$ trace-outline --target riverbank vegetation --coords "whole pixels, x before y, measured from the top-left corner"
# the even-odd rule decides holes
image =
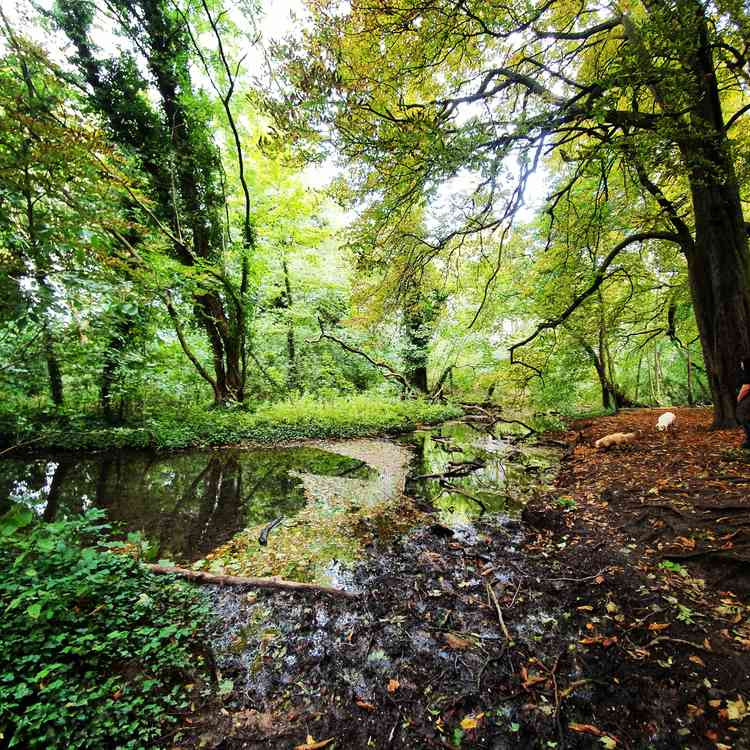
[[[199,406],[165,409],[120,426],[110,424],[99,416],[59,413],[40,415],[4,415],[0,429],[4,442],[17,450],[60,449],[68,450],[149,449],[163,450],[239,444],[278,443],[309,438],[340,438],[409,431],[421,424],[435,423],[462,415],[461,407],[415,399],[400,400],[391,396],[356,395],[332,398],[322,401],[308,397],[268,404],[251,413],[243,409],[207,409]]]
[[[0,676],[0,741],[3,747],[35,748],[152,747],[180,720],[191,700],[217,690],[211,652],[204,647],[210,613],[200,593],[174,580],[167,583],[149,574],[131,557],[111,554],[107,548],[108,527],[101,522],[103,512],[94,510],[77,519],[41,524],[29,510],[16,509],[0,519],[0,605],[3,609],[0,630],[4,658]]]

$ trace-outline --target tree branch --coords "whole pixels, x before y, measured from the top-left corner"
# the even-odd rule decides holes
[[[406,389],[413,393],[413,389],[407,380],[404,375],[395,370],[392,366],[385,362],[380,362],[375,360],[362,350],[352,346],[325,331],[321,319],[318,320],[321,332],[317,340],[307,340],[308,343],[318,343],[323,339],[327,339],[337,344],[347,351],[362,357],[375,367],[384,371],[385,377],[391,378],[396,380]]]
[[[616,245],[604,259],[598,269],[593,282],[571,302],[561,314],[538,325],[534,331],[524,339],[510,346],[509,351],[511,364],[518,363],[514,358],[516,350],[530,343],[545,330],[552,329],[564,322],[583,302],[597,290],[608,276],[605,272],[620,252],[633,243],[654,239],[665,240],[680,244],[680,239],[678,235],[666,232],[643,232],[632,235]]]

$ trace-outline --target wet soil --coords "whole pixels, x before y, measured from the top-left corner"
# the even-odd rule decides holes
[[[634,750],[686,748],[750,749],[750,619],[747,605],[742,523],[725,533],[727,513],[741,514],[750,501],[743,485],[750,475],[735,434],[707,431],[710,415],[703,410],[676,410],[679,430],[662,435],[653,430],[660,411],[625,412],[616,417],[576,424],[557,437],[569,446],[554,487],[540,487],[519,521],[496,515],[445,526],[440,515],[414,507],[422,522],[399,537],[382,543],[374,532],[367,556],[349,570],[349,585],[361,593],[356,600],[213,587],[209,593],[223,619],[213,635],[224,700],[192,718],[192,728],[173,739],[179,747],[236,748],[630,748]],[[640,427],[645,431],[630,449],[599,452],[592,447],[597,436]],[[733,567],[712,576],[714,563]],[[703,553],[677,559],[678,551]]]

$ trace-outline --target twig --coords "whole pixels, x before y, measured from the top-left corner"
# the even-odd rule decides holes
[[[24,441],[15,445],[9,447],[1,451],[0,452],[0,456],[13,451],[21,447],[26,446],[33,443],[43,439],[43,436],[40,436],[27,441]]]
[[[563,581],[568,582],[581,582],[595,579],[604,573],[608,568],[603,568],[599,573],[581,578],[559,578],[545,579],[549,582],[559,582]]]
[[[658,636],[644,646],[639,648],[648,648],[656,644],[656,643],[666,641],[679,644],[686,645],[692,648],[706,652],[713,652],[711,648],[707,648],[701,644],[697,644],[683,639],[668,637],[670,636]]]
[[[477,680],[477,691],[481,693],[481,683],[484,673],[489,665],[496,662],[501,661],[505,654],[505,650],[506,646],[503,644],[502,650],[499,656],[489,658],[483,665],[478,675]]]
[[[396,721],[393,726],[389,734],[388,741],[388,746],[390,747],[394,739],[396,730],[401,720],[401,709],[399,708]]]
[[[519,581],[519,583],[514,594],[508,609],[513,608],[513,607],[515,603],[516,599],[521,587],[523,579],[523,576]]]
[[[487,580],[485,582],[488,592],[495,606],[500,626],[507,641],[512,642],[512,639],[505,624],[501,609],[493,588]]]

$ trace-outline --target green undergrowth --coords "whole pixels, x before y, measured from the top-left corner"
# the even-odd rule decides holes
[[[107,527],[100,524],[102,511],[92,511],[76,520],[40,524],[30,511],[18,507],[0,518],[0,712],[0,748],[152,748],[170,730],[203,691],[208,695],[214,688],[205,645],[209,616],[203,595],[186,584],[150,574],[133,559],[93,545],[95,539],[106,538]]]
[[[119,426],[107,425],[97,418],[59,415],[47,416],[44,420],[5,414],[0,416],[0,444],[7,446],[26,444],[29,449],[103,450],[112,448],[167,449],[233,444],[245,442],[271,443],[308,438],[345,438],[411,430],[418,424],[435,423],[462,415],[461,408],[452,405],[435,404],[422,400],[406,400],[362,395],[322,401],[306,398],[263,406],[253,413],[242,409],[211,409],[197,408],[166,411],[162,414],[146,417],[138,424]]]

